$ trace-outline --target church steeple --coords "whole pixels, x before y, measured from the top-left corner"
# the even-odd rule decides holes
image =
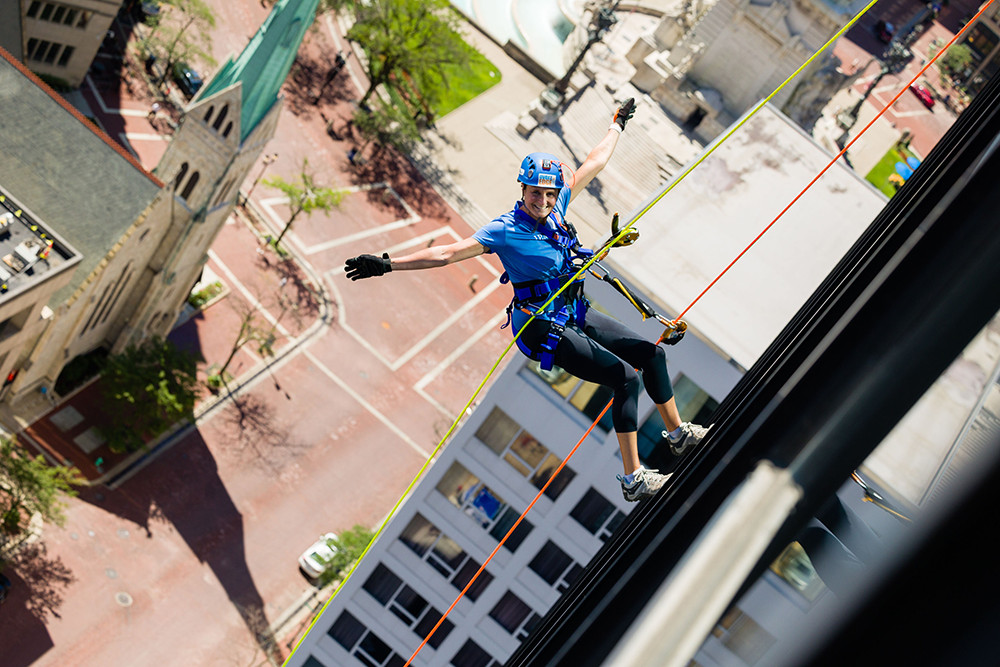
[[[241,142],[248,136],[277,100],[279,91],[287,76],[306,31],[314,19],[319,0],[279,0],[268,17],[243,51],[236,59],[230,57],[200,93],[198,99],[204,99],[238,82],[242,84],[240,135]]]

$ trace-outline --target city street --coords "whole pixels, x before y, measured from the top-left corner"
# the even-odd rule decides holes
[[[254,188],[250,214],[233,215],[213,247],[208,265],[231,292],[173,331],[172,340],[205,356],[205,367],[225,361],[240,323],[234,301],[257,302],[265,320],[279,318],[274,293],[292,294],[299,306],[298,320],[286,313],[277,327],[276,360],[266,368],[253,344],[241,349],[228,369],[239,380],[251,371],[250,384],[202,416],[196,427],[113,489],[87,488],[68,507],[66,528],[47,527],[35,553],[7,571],[15,585],[3,607],[0,634],[4,667],[95,665],[256,665],[266,661],[261,647],[275,640],[283,652],[299,627],[291,622],[272,630],[313,587],[297,569],[296,559],[320,534],[361,524],[373,528],[384,518],[507,343],[509,332],[499,330],[508,295],[498,284],[499,263],[489,258],[443,269],[352,283],[343,275],[343,259],[364,252],[399,252],[466,237],[472,231],[400,156],[384,151],[356,169],[345,159],[353,141],[332,139],[325,120],[333,117],[338,130],[346,124],[358,92],[350,76],[339,76],[316,107],[309,91],[297,89],[311,63],[334,59],[331,23],[321,22],[299,54],[303,69],[290,75],[279,128],[264,153],[279,153],[265,174],[292,178],[305,157],[321,182],[349,190],[340,209],[299,219],[285,241],[302,260],[302,270],[280,263],[261,238],[279,232],[287,219],[286,201],[261,183]],[[98,121],[152,169],[165,149],[171,129],[162,117],[149,123],[147,98],[89,83],[82,91]],[[266,15],[259,3],[215,1],[219,27],[212,43],[220,63],[228,50],[239,50]],[[318,279],[331,300],[325,322],[308,286]],[[253,180],[262,172],[262,163],[250,171]]]

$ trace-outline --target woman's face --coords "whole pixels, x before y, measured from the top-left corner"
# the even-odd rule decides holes
[[[527,213],[537,220],[544,220],[553,209],[558,197],[560,190],[555,188],[545,188],[534,186],[522,185],[522,199]]]

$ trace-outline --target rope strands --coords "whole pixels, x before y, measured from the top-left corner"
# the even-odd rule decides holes
[[[760,101],[735,125],[716,141],[657,196],[639,211],[633,219],[601,246],[594,256],[582,265],[572,279],[548,298],[536,312],[541,312],[587,271],[611,247],[630,236],[634,224],[737,131],[799,74],[853,26],[879,1],[872,0],[836,33],[767,97]],[[413,489],[440,450],[455,431],[463,416],[467,414],[472,405],[527,326],[537,315],[533,314],[522,328],[516,333],[484,377],[399,499],[379,526],[373,538],[352,566],[338,587],[311,622],[308,629],[289,656],[293,655],[328,606],[351,577],[358,565]],[[423,647],[482,572],[493,557],[577,450],[611,406],[609,402],[500,542],[403,667],[408,667]],[[889,103],[806,187],[754,240],[674,321],[676,323],[749,249],[846,151],[901,95],[902,90]],[[946,51],[975,19],[973,19],[919,72],[918,77]],[[995,0],[990,0],[975,17],[981,15]]]

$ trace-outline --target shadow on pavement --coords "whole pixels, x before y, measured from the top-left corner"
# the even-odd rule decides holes
[[[355,166],[352,175],[352,182],[356,185],[379,182],[388,182],[402,199],[423,217],[444,218],[448,217],[448,209],[440,198],[414,168],[407,158],[390,148],[374,146],[363,165]],[[377,205],[383,205],[380,192],[369,190],[367,195],[370,202]]]
[[[44,542],[36,542],[22,548],[15,557],[7,561],[3,571],[12,584],[0,610],[0,654],[3,667],[26,667],[32,664],[54,646],[46,626],[47,615],[59,618],[57,610],[62,603],[64,590],[76,580],[59,557],[49,557]]]
[[[216,461],[200,433],[195,431],[158,458],[156,465],[145,468],[121,487],[113,491],[88,489],[81,492],[79,498],[145,528],[148,537],[152,537],[155,523],[173,527],[200,561],[209,566],[243,620],[258,646],[281,661],[276,641],[267,624],[259,620],[265,617],[264,603],[250,573],[245,556],[243,519],[219,476]]]

